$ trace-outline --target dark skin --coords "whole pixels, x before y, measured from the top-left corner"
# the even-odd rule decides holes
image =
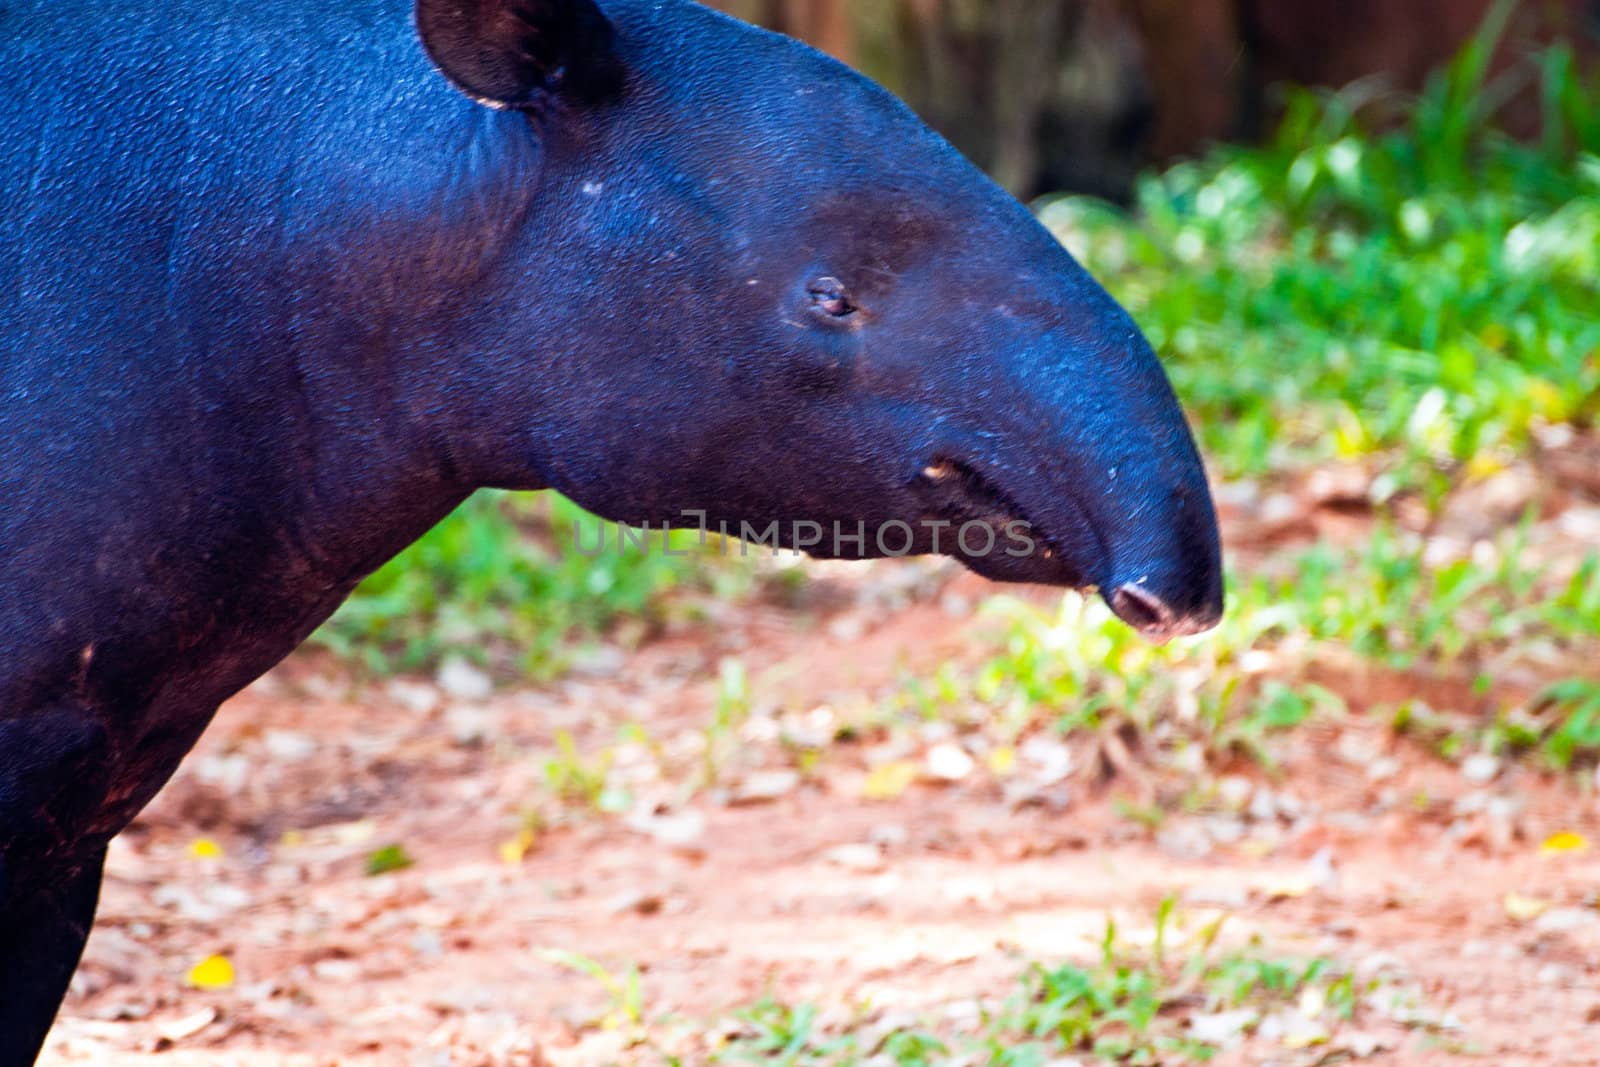
[[[680,1],[422,0],[414,27],[401,0],[77,4],[68,18],[41,0],[0,8],[0,57],[15,89],[0,105],[0,637],[0,1067],[33,1062],[91,925],[106,843],[158,792],[224,700],[284,658],[370,573],[479,488],[558,489],[609,519],[661,523],[700,510],[711,524],[777,524],[792,545],[796,521],[870,531],[865,541],[808,545],[817,554],[879,555],[871,530],[902,522],[916,551],[946,551],[994,578],[1101,588],[1123,618],[1158,640],[1208,627],[1221,613],[1220,549],[1204,471],[1160,366],[1129,319],[1028,214],[879,89],[812,51]],[[931,523],[1012,522],[1034,531],[1034,550],[1022,556],[934,543]]]

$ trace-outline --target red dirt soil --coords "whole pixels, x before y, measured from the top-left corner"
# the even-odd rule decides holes
[[[1358,1018],[1371,1063],[1599,1064],[1600,855],[1541,855],[1540,842],[1562,830],[1600,840],[1600,815],[1592,793],[1515,766],[1480,784],[1358,714],[1336,729],[1309,730],[1273,780],[1248,770],[1249,784],[1294,797],[1291,809],[1218,837],[1213,815],[1173,815],[1155,832],[1119,814],[1119,784],[1073,788],[1053,804],[1013,807],[986,776],[946,787],[916,786],[892,800],[863,799],[863,755],[828,752],[814,774],[763,803],[719,803],[715,791],[683,804],[671,783],[654,783],[669,821],[649,826],[591,813],[556,820],[515,865],[500,854],[542,797],[544,767],[557,729],[570,729],[587,752],[615,742],[618,725],[637,721],[664,744],[711,719],[719,658],[737,653],[763,692],[792,709],[850,702],[961,651],[974,624],[964,606],[989,591],[974,578],[874,565],[847,572],[825,567],[816,582],[833,600],[825,612],[754,606],[545,688],[461,701],[428,684],[351,686],[328,659],[303,654],[229,704],[177,779],[113,850],[99,923],[43,1063],[50,1065],[606,1064],[663,1062],[593,1023],[613,1005],[603,985],[549,959],[544,949],[575,951],[621,973],[638,966],[647,1015],[711,1020],[767,994],[843,1012],[868,1001],[878,1013],[913,1018],[980,997],[1003,997],[1027,960],[1090,959],[1108,913],[1135,929],[1170,895],[1195,912],[1228,911],[1230,938],[1259,933],[1279,955],[1332,957],[1413,988],[1447,1030]],[[1340,1063],[1341,1042],[1299,1052],[1255,1040],[1214,1063]],[[237,979],[224,990],[190,989],[188,970],[213,953],[230,959]],[[365,859],[388,842],[404,843],[413,867],[368,878]],[[883,589],[912,577],[924,596],[886,611]],[[1508,915],[1509,894],[1555,909],[1542,917]],[[220,845],[220,858],[194,855],[200,838]],[[1370,772],[1374,759],[1393,760],[1379,784]]]

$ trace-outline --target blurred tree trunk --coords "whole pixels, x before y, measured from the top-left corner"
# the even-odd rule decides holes
[[[1128,9],[1142,42],[1149,88],[1155,102],[1155,123],[1149,150],[1154,157],[1163,159],[1196,151],[1201,145],[1254,131],[1260,124],[1261,101],[1253,97],[1255,54],[1246,44],[1244,12],[1237,0],[1132,0]]]
[[[1021,193],[1038,180],[1040,165],[1039,143],[1045,111],[1056,95],[1063,58],[1076,38],[1082,22],[1083,5],[1080,0],[994,0],[998,18],[992,47],[996,58],[991,77],[991,119],[995,138],[990,157],[990,172],[1002,186]]]
[[[1142,106],[1148,94],[1129,76],[1138,66],[1137,48],[1117,11],[1126,0],[713,0],[717,7],[800,38],[858,66],[886,84],[1004,186],[1023,197],[1063,185],[1111,196],[1122,195],[1137,165],[1137,150],[1126,147],[1129,108]]]
[[[848,63],[856,62],[856,40],[855,23],[848,0],[765,0],[763,23],[769,27],[798,38]]]
[[[1026,191],[1037,179],[1040,163],[1039,142],[1045,111],[1056,95],[1063,58],[1075,41],[1087,0],[895,0],[901,36],[909,52],[903,67],[906,78],[905,95],[931,122],[988,169],[1001,184],[1015,191]]]

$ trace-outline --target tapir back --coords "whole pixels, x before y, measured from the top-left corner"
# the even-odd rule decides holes
[[[23,0],[0,6],[0,64],[8,83],[0,104],[0,408],[0,545],[20,518],[32,484],[54,480],[53,509],[72,484],[158,507],[162,486],[139,485],[146,470],[170,481],[212,481],[218,439],[262,445],[282,405],[358,359],[368,381],[381,381],[387,351],[408,336],[395,321],[458,289],[508,224],[505,199],[533,195],[537,183],[510,179],[537,166],[532,139],[488,136],[500,125],[524,119],[479,109],[444,86],[414,42],[406,0],[286,0],[267,4],[130,2],[60,5],[50,0]]]
[[[195,321],[180,299],[191,295],[197,272],[222,261],[272,268],[272,260],[339,212],[383,213],[394,200],[428,195],[426,187],[443,179],[441,153],[418,152],[431,115],[442,123],[465,108],[437,83],[411,36],[404,0],[355,0],[330,7],[308,0],[260,4],[143,2],[74,4],[69,15],[49,0],[25,0],[0,7],[0,68],[6,72],[7,92],[0,95],[0,142],[6,145],[0,206],[0,319],[7,348],[83,353],[109,347],[150,352],[170,348],[175,320]]]

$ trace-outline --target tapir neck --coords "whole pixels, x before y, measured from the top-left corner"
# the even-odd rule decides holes
[[[478,320],[516,248],[540,183],[540,147],[525,116],[482,109],[449,89],[418,50],[401,3],[361,0],[340,11],[303,4],[306,26],[264,19],[261,40],[244,39],[232,5],[201,6],[218,41],[200,64],[161,45],[178,33],[153,6],[147,24],[71,43],[60,55],[96,50],[102,83],[136,85],[108,120],[102,98],[56,91],[44,77],[0,101],[0,139],[20,149],[0,160],[0,184],[17,191],[0,225],[0,291],[19,294],[0,303],[0,442],[0,659],[0,715],[92,645],[94,666],[83,691],[131,708],[179,688],[195,703],[221,698],[289,652],[366,574],[429,528],[485,480],[473,445],[493,394],[478,378],[505,350],[478,351]],[[341,18],[390,27],[366,45],[386,55],[350,60]],[[327,41],[293,36],[314,24]]]

